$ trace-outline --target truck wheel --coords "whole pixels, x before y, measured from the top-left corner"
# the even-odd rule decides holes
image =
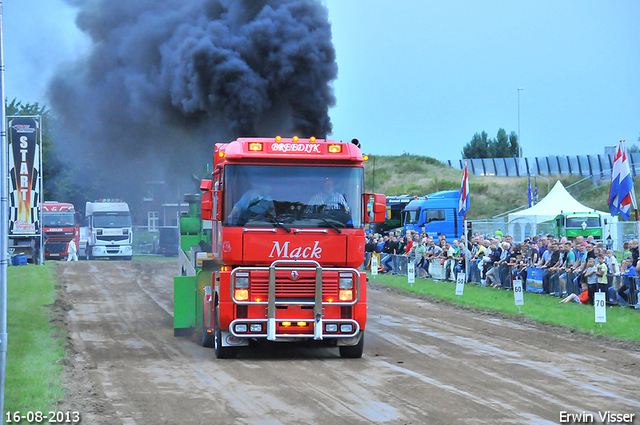
[[[226,359],[235,358],[237,353],[236,347],[222,347],[222,338],[221,331],[219,323],[219,315],[217,305],[215,309],[214,332],[214,349],[216,358],[221,359]]]
[[[340,358],[361,358],[363,353],[364,339],[364,332],[362,330],[360,340],[357,345],[351,346],[340,346],[339,348]]]

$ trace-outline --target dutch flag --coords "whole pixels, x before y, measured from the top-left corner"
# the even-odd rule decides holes
[[[626,150],[623,145],[623,141],[621,141],[614,159],[609,197],[609,208],[612,215],[619,213],[624,220],[628,220],[631,214],[631,207],[636,208],[635,196],[632,177],[630,171]]]
[[[469,194],[468,172],[467,169],[467,162],[465,159],[465,164],[461,186],[460,193],[458,212],[458,216],[466,216],[468,210],[470,205]]]

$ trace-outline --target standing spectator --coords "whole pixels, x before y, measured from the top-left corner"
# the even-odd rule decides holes
[[[632,295],[636,289],[636,282],[637,272],[636,267],[634,267],[632,263],[632,259],[626,259],[622,261],[622,269],[624,272],[622,275],[622,280],[621,285],[618,291],[618,295],[621,302],[621,304],[625,304],[630,303],[632,299]]]
[[[397,253],[398,245],[398,241],[394,235],[390,240],[385,243],[385,247],[383,249],[384,256],[381,262],[384,268],[383,272],[387,272],[396,273],[392,265],[393,259]]]
[[[607,269],[607,264],[606,266],[604,255],[599,254],[597,258],[599,263],[596,265],[596,275],[598,276],[597,281],[597,292],[604,292],[605,294],[608,292]]]
[[[627,241],[623,242],[623,259],[625,259],[632,258],[632,254],[630,250],[629,249],[629,243],[630,242]]]
[[[417,245],[414,250],[415,254],[414,268],[418,277],[423,277],[424,272],[423,263],[424,265],[427,250],[422,241],[422,239],[418,239]]]
[[[640,252],[638,248],[638,240],[632,240],[629,245],[629,248],[631,252],[632,256],[633,263],[632,263],[634,267],[636,267],[639,259]]]
[[[587,280],[589,298],[589,302],[592,306],[594,303],[594,299],[593,295],[596,291],[597,287],[597,280],[598,276],[596,274],[595,260],[592,258],[587,259],[586,269],[584,275]]]
[[[605,262],[607,266],[607,274],[608,284],[612,287],[617,291],[619,287],[619,266],[616,258],[613,254],[613,252],[610,248],[606,251]]]
[[[423,265],[423,267],[426,272],[428,278],[432,277],[429,270],[430,262],[435,259],[439,257],[442,252],[442,248],[435,244],[435,240],[431,239],[429,241],[429,247],[427,247],[427,251]]]

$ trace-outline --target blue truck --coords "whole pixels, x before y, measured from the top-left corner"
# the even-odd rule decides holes
[[[450,241],[463,235],[463,218],[457,215],[460,194],[459,191],[453,190],[436,192],[423,197],[414,199],[405,206],[404,211],[404,231],[411,230],[421,233],[424,226],[427,235],[436,238],[443,233]]]

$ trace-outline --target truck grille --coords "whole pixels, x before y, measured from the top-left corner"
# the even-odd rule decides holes
[[[315,271],[300,271],[298,280],[295,281],[291,279],[291,271],[282,271],[280,270],[276,272],[276,297],[307,298],[313,298],[315,294]],[[250,292],[252,297],[268,297],[269,275],[268,271],[252,271],[250,278]],[[323,282],[323,296],[337,296],[338,292],[338,273],[324,273],[322,278]]]
[[[129,237],[127,236],[129,235],[123,235],[121,236],[97,236],[97,240],[108,242],[115,241],[127,241]]]
[[[48,253],[64,253],[66,252],[67,242],[52,242],[50,241],[46,243],[45,248],[45,252]]]

